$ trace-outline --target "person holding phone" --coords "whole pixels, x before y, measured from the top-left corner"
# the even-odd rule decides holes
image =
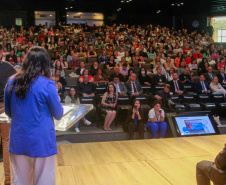
[[[128,115],[129,115],[128,120],[128,124],[129,140],[134,139],[134,131],[138,131],[140,136],[140,139],[144,139],[144,124],[143,122],[144,112],[140,105],[140,100],[135,100],[133,104],[133,106]]]
[[[150,132],[151,132],[154,139],[156,138],[156,135],[159,129],[160,129],[160,138],[163,138],[167,129],[167,123],[163,121],[165,121],[165,114],[163,109],[161,109],[161,101],[158,101],[158,100],[154,102],[154,108],[152,108],[149,112],[149,117],[148,121],[146,125],[146,129]]]

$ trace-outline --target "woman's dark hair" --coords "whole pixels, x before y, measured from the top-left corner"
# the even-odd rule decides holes
[[[109,88],[110,85],[112,85],[114,88],[114,94],[116,92],[116,88],[115,88],[114,84],[109,84],[108,84],[107,88],[107,92],[110,93]]]
[[[177,72],[175,70],[175,68],[171,67],[170,68],[169,74],[172,68],[173,69],[173,73]]]
[[[88,71],[88,76],[90,76],[90,74],[89,70],[85,68],[83,71],[82,76],[84,76],[84,72],[87,71]]]
[[[72,98],[71,93],[70,95],[70,90],[73,89],[75,90],[75,94],[74,98],[77,100],[78,99],[78,95],[76,89],[77,88],[71,87],[69,91],[69,97]]]
[[[141,72],[143,68],[145,71],[145,76],[147,74],[147,70],[143,67],[141,67],[139,71],[139,76],[142,76]]]
[[[153,106],[157,105],[155,104],[160,104],[161,107],[162,102],[158,100],[156,100],[155,102],[154,100]]]
[[[134,74],[134,71],[131,67],[128,71],[128,75],[126,76],[130,76],[130,71],[133,71]]]
[[[42,75],[48,78],[50,78],[51,73],[50,70],[50,63],[49,56],[46,50],[41,47],[35,46],[37,47],[32,47],[28,52],[23,62],[22,67],[18,73],[15,76],[13,84],[10,89],[11,90],[15,87],[14,89],[16,96],[22,99],[24,99],[25,98],[27,93],[30,89],[31,84],[36,80],[39,75]]]
[[[135,102],[137,102],[137,100],[140,104],[140,100],[138,99],[134,99],[132,106],[133,109],[135,105]]]
[[[55,70],[59,70],[62,71],[63,70],[61,64],[60,62],[60,67],[58,69],[57,63],[58,61],[61,62],[58,60],[57,59],[55,66]]]

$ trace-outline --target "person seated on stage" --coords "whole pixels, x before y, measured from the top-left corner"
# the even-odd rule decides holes
[[[69,103],[80,104],[80,102],[78,96],[74,87],[71,87],[70,89],[69,96],[68,94],[65,98],[65,103]],[[91,125],[91,122],[89,121],[84,117],[81,118],[81,119],[85,125]],[[76,132],[80,132],[79,125],[80,121],[79,121],[75,123],[75,130]]]
[[[210,65],[207,69],[207,70],[209,72],[205,73],[204,77],[205,76],[206,83],[207,81],[209,85],[212,81],[214,76],[216,76],[216,74],[214,74],[211,66]]]
[[[155,100],[158,100],[162,102],[162,107],[166,113],[167,112],[172,111],[172,108],[170,108],[174,105],[176,105],[171,101],[170,100],[171,97],[170,92],[170,86],[171,85],[167,84],[164,87],[164,89],[160,91],[157,91],[154,97]]]
[[[114,68],[114,72],[110,77],[111,82],[112,81],[115,75],[119,76],[121,82],[125,82],[125,79],[124,74],[123,76],[120,72],[119,74],[119,67],[118,66]]]
[[[79,78],[79,82],[82,83],[83,81],[84,75],[88,75],[89,77],[89,82],[92,83],[94,82],[94,80],[92,76],[92,74],[91,76],[88,69],[84,69],[83,72],[83,73]]]
[[[150,76],[148,75],[147,74],[147,70],[143,67],[141,67],[138,78],[141,85],[146,85],[150,86],[152,82],[151,83],[152,80]]]
[[[151,132],[153,139],[155,139],[158,131],[160,128],[160,138],[163,138],[166,132],[167,128],[167,123],[163,121],[165,121],[165,114],[163,109],[161,109],[161,101],[158,101],[158,100],[154,102],[154,108],[152,108],[149,112],[148,119],[148,123],[147,121],[146,127],[147,131]]]
[[[97,74],[93,77],[94,83],[95,84],[103,85],[104,83],[106,85],[109,81],[106,75],[104,73],[103,75],[103,70],[99,68],[97,71]]]
[[[140,100],[135,99],[133,104],[132,109],[129,110],[128,115],[129,115],[126,122],[128,126],[129,140],[135,139],[134,138],[134,131],[138,131],[140,136],[140,139],[144,139],[144,124],[143,120],[144,116],[144,112],[142,108],[141,109]]]
[[[107,88],[107,92],[105,92],[102,98],[101,105],[102,105],[101,110],[102,113],[103,111],[106,115],[103,128],[106,131],[112,131],[112,129],[110,127],[111,123],[112,123],[116,116],[116,110],[118,95],[116,92],[116,89],[114,85],[113,84],[109,84]]]
[[[157,68],[160,67],[161,67],[162,71],[161,73],[162,75],[166,75],[166,71],[164,67],[162,66],[160,61],[157,61],[156,64],[155,68],[153,70],[153,74],[157,74]]]
[[[81,74],[82,76],[84,69],[85,71],[85,64],[82,60],[80,63],[80,67],[78,69],[77,67],[76,74],[80,76]]]
[[[127,83],[126,81],[126,85],[125,83],[127,90],[127,94],[130,95],[134,96],[138,96],[142,94],[143,94],[143,90],[139,82],[136,81],[137,76],[136,75],[134,72],[132,75],[131,73],[130,79]]]
[[[226,184],[226,143],[223,149],[216,157],[214,162],[204,160],[197,163],[196,168],[196,177],[197,185],[210,185],[210,181],[211,181],[215,184],[217,184],[221,185]]]
[[[205,81],[205,77],[204,75],[200,75],[199,79],[200,81],[195,83],[195,89],[198,94],[211,94],[212,91],[211,90],[208,83],[206,82]]]
[[[178,75],[175,71],[173,74],[173,80],[169,82],[170,87],[170,91],[174,93],[172,94],[183,95],[185,90],[183,85],[182,82],[181,83],[178,79]]]
[[[190,73],[190,68],[188,67],[186,67],[184,73],[180,74],[179,76],[179,80],[184,84],[194,84],[193,80],[192,82],[193,78],[193,73]]]
[[[161,67],[157,67],[157,74],[155,74],[153,80],[154,80],[154,84],[157,85],[165,85],[166,81],[166,79],[165,75],[162,75],[162,68]]]
[[[115,75],[112,82],[108,83],[111,84],[113,84],[114,85],[116,89],[116,94],[117,92],[119,96],[127,96],[127,90],[125,85],[124,82],[121,82],[119,76]]]
[[[226,92],[226,91],[219,82],[218,77],[216,76],[214,76],[212,82],[210,83],[210,87],[212,91],[213,94],[224,94],[225,96]]]
[[[73,57],[73,59],[69,61],[68,69],[69,68],[70,69],[74,69],[75,70],[80,67],[80,61],[78,59],[78,55],[77,54],[73,54],[72,59]]]
[[[220,67],[219,72],[219,74],[217,74],[219,81],[222,85],[226,84],[226,77],[225,68],[224,67]]]
[[[94,84],[89,82],[89,77],[88,75],[84,75],[83,80],[83,82],[78,84],[77,89],[77,93],[78,91],[79,96],[87,97],[92,96],[90,97],[95,97],[96,91],[95,85]]]

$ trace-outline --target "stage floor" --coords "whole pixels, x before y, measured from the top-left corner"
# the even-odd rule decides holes
[[[166,184],[179,185],[195,185],[196,183],[195,177],[196,163],[202,160],[214,160],[216,155],[222,150],[226,139],[226,135],[218,135],[216,136],[207,136],[180,138],[174,138],[150,140],[141,140],[125,141],[111,142],[91,143],[65,144],[58,146],[58,153],[56,163],[56,171],[57,185],[108,185],[134,184],[145,185],[162,185]],[[0,183],[3,184],[3,166],[0,162]]]

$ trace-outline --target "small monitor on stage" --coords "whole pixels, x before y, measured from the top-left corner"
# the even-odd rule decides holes
[[[199,116],[189,116],[185,115],[175,116],[173,117],[173,121],[177,129],[177,132],[178,136],[182,136],[201,135],[208,135],[217,134],[218,132],[218,130],[213,118],[211,114],[207,115]]]

